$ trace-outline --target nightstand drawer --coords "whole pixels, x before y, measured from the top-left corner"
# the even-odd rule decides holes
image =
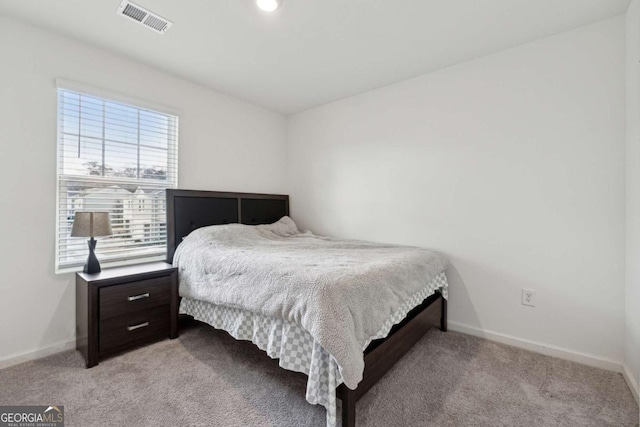
[[[101,320],[123,315],[169,303],[171,299],[171,278],[167,276],[132,282],[130,283],[105,287],[100,289],[100,318]]]
[[[139,311],[100,321],[99,352],[106,352],[118,351],[150,340],[157,337],[168,336],[170,331],[170,307],[168,304],[143,311]]]

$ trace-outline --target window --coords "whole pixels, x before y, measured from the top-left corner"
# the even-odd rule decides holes
[[[177,162],[178,120],[177,116],[65,88],[58,87],[58,166],[57,245],[56,270],[73,270],[84,265],[88,252],[86,238],[71,238],[70,234],[75,211],[109,211],[114,235],[99,239],[96,252],[102,265],[140,260],[163,259],[166,255],[166,205],[165,188],[177,188]]]

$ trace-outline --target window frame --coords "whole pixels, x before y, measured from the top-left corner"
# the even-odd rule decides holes
[[[56,274],[62,274],[82,271],[84,263],[69,265],[61,262],[61,204],[61,182],[72,179],[76,181],[112,183],[118,181],[125,185],[156,185],[165,189],[173,189],[178,188],[179,167],[178,163],[179,155],[179,132],[180,110],[164,105],[127,96],[81,83],[63,79],[56,79],[56,169],[55,248],[55,255],[54,262]],[[171,116],[175,118],[174,128],[172,133],[174,140],[169,142],[167,148],[168,161],[173,165],[167,168],[167,179],[164,185],[157,185],[153,180],[141,178],[129,178],[83,175],[66,175],[61,167],[64,154],[63,141],[64,133],[61,119],[63,112],[60,108],[61,90],[73,92],[121,104],[138,109]],[[125,265],[139,264],[156,261],[166,260],[166,243],[164,254],[127,259],[127,254],[123,255],[124,259],[108,260],[101,261],[102,265],[107,268]]]

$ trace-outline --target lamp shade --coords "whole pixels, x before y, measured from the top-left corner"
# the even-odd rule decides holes
[[[73,225],[71,233],[71,237],[91,237],[108,236],[113,234],[111,226],[110,217],[108,212],[76,212],[74,218]]]

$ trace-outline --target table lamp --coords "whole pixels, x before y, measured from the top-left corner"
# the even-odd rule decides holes
[[[108,212],[76,212],[74,218],[71,234],[71,237],[91,237],[88,241],[89,251],[89,256],[84,267],[84,273],[93,274],[98,273],[102,270],[95,254],[96,241],[94,237],[108,236],[113,234],[111,226],[110,217]]]

